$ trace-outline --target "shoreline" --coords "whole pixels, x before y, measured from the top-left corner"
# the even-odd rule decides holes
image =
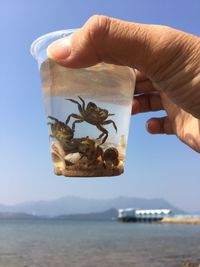
[[[161,220],[161,223],[166,223],[166,224],[170,223],[175,224],[200,224],[200,218],[187,218],[171,217],[167,217],[169,218],[165,218]]]

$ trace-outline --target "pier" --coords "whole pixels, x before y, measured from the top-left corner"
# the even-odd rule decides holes
[[[118,212],[118,221],[123,222],[154,222],[163,220],[165,218],[169,217],[171,213],[171,210],[167,209],[140,209],[128,208],[126,209],[119,209]]]

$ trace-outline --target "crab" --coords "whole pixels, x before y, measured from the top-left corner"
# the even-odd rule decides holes
[[[75,153],[80,153],[81,157],[80,156],[80,161],[85,156],[90,163],[91,164],[95,163],[99,156],[100,157],[103,159],[103,151],[101,147],[95,143],[96,142],[88,137],[84,137],[82,138],[75,138],[73,139],[69,142],[65,143],[64,147],[63,148],[66,154]]]
[[[52,134],[50,134],[50,137],[54,137],[55,138],[63,145],[68,142],[73,138],[74,134],[74,132],[69,126],[55,118],[51,116],[49,116],[47,117],[55,122],[51,123],[53,122],[48,122],[48,126],[49,125],[51,126],[51,130]]]
[[[102,126],[105,125],[112,124],[116,132],[117,132],[117,127],[114,121],[112,120],[107,120],[108,117],[116,114],[109,114],[108,110],[98,107],[95,103],[91,102],[89,102],[86,107],[86,105],[84,100],[79,96],[77,97],[80,99],[81,103],[73,99],[65,99],[77,104],[80,114],[75,114],[73,113],[68,116],[66,120],[66,124],[68,124],[70,120],[70,118],[74,118],[76,119],[72,124],[72,129],[74,132],[76,123],[87,122],[90,124],[94,125],[102,132],[97,139],[101,139],[102,137],[102,141],[101,144],[105,143],[105,142],[108,137],[108,131]]]

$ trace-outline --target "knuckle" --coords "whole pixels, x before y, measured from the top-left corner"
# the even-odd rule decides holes
[[[97,43],[104,39],[108,33],[110,28],[111,20],[109,17],[101,15],[93,15],[88,21],[86,25],[88,27],[88,31],[89,37],[92,42],[96,44]]]

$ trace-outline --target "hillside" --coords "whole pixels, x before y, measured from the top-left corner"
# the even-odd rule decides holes
[[[37,215],[40,216],[58,216],[64,214],[72,215],[77,214],[94,213],[103,212],[110,209],[129,208],[154,209],[171,209],[174,214],[184,214],[185,212],[175,207],[164,199],[151,199],[128,197],[121,197],[110,199],[92,199],[82,198],[70,196],[66,196],[58,199],[49,201],[27,202],[14,205],[0,205],[0,212],[24,213]]]

